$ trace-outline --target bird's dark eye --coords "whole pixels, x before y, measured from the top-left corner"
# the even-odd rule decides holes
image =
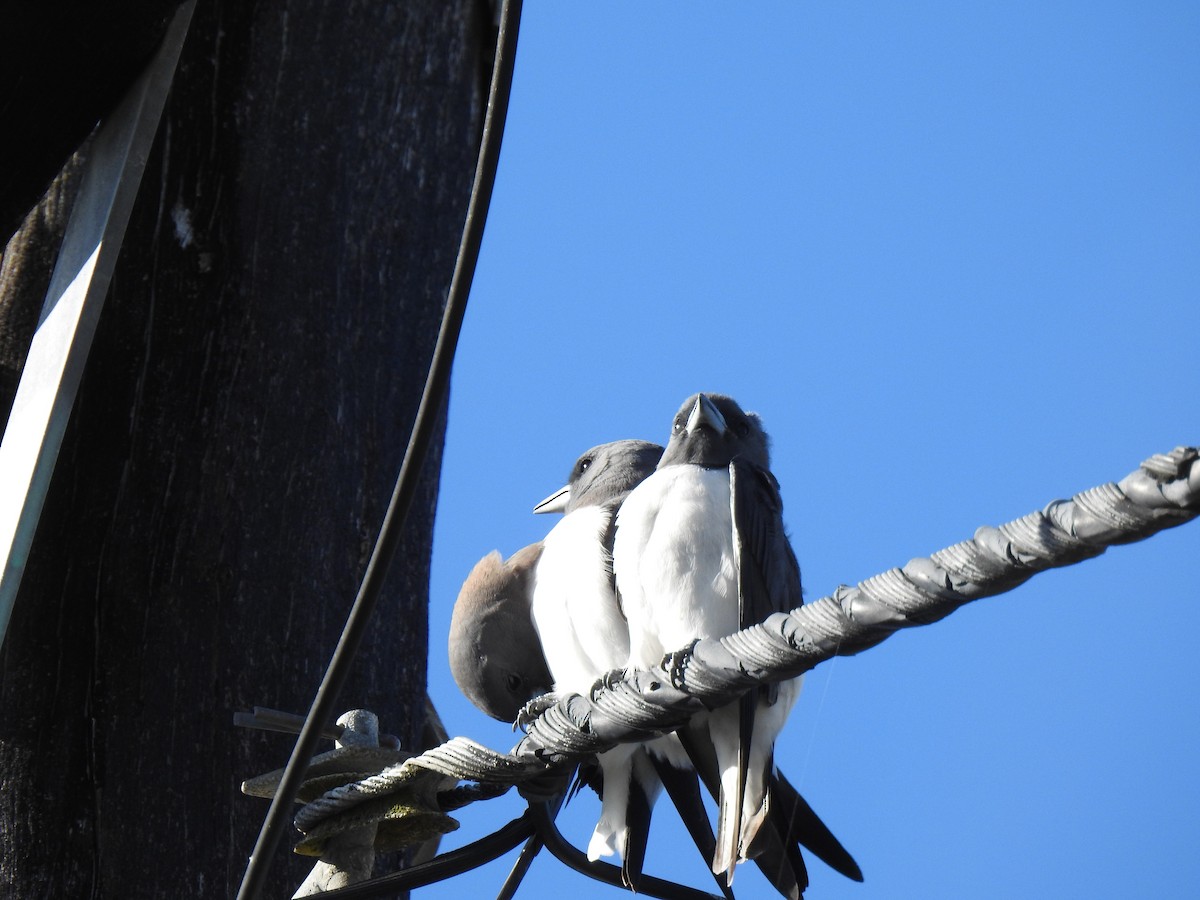
[[[521,686],[522,680],[519,675],[510,672],[506,677],[506,685],[510,692],[516,693]]]
[[[673,422],[673,434],[678,434],[683,432],[684,428],[684,422],[678,419]]]
[[[741,420],[735,423],[735,427],[738,434],[742,437],[746,437],[750,431],[750,427],[747,421]]]

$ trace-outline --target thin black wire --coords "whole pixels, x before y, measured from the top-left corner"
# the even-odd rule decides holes
[[[362,900],[400,893],[456,876],[498,858],[529,838],[535,828],[532,813],[527,809],[523,814],[487,836],[455,850],[442,854],[427,862],[401,871],[345,887],[324,892],[319,895],[334,900]]]
[[[528,840],[515,862],[495,900],[512,900],[534,860],[544,846],[544,842],[540,835],[535,832]],[[566,791],[560,791],[546,806],[547,813],[552,819],[556,817],[566,799]],[[533,810],[527,810],[528,814],[533,815]],[[537,801],[530,801],[531,806]]]
[[[539,835],[535,834],[530,837],[507,877],[495,900],[512,900],[534,860],[544,846],[544,842]]]
[[[294,798],[325,723],[332,718],[334,705],[369,622],[396,550],[446,394],[456,346],[479,253],[499,157],[512,80],[522,0],[504,0],[491,85],[478,162],[458,256],[431,365],[406,452],[378,538],[339,641],[309,711],[262,826],[237,895],[240,900],[254,900],[258,897],[289,819]]]
[[[529,808],[537,833],[542,839],[547,850],[557,859],[568,867],[593,879],[612,886],[633,891],[624,884],[620,867],[600,861],[590,861],[587,855],[568,842],[558,829],[547,804],[531,802]],[[642,873],[636,890],[637,894],[659,900],[724,900],[719,896]]]

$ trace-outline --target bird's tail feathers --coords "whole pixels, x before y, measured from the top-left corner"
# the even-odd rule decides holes
[[[764,850],[753,862],[782,897],[792,900],[799,900],[808,884],[807,872],[798,848],[794,846],[785,848],[783,836],[774,828],[772,822],[760,830],[761,837],[756,843],[766,846]],[[715,799],[719,798],[720,785],[715,753],[711,743],[705,739],[706,735],[691,725],[676,732],[701,781]]]
[[[806,801],[780,771],[776,770],[772,780],[774,799],[771,818],[789,843],[800,843],[833,869],[851,880],[863,882],[863,874],[858,864]]]
[[[623,840],[620,850],[622,859],[622,880],[627,888],[635,892],[639,889],[648,841],[652,808],[661,786],[645,752],[639,749],[634,758]]]
[[[596,862],[602,857],[613,856],[616,852],[617,843],[622,838],[617,832],[623,830],[607,827],[602,820],[597,825],[589,842],[587,850],[587,857],[590,862]]]
[[[716,839],[716,847],[712,864],[712,871],[717,874],[725,874],[727,884],[732,885],[735,864],[740,860],[739,846],[740,842],[742,805],[739,793],[741,773],[736,763],[722,767],[720,774]]]
[[[716,841],[699,788],[700,779],[696,771],[690,767],[685,768],[676,766],[662,756],[651,753],[650,758],[663,785],[706,864],[710,865],[715,853]],[[717,886],[727,900],[733,900],[733,895],[724,879],[714,873]]]
[[[632,772],[634,745],[624,744],[598,755],[597,760],[601,778],[601,814],[588,845],[587,854],[589,861],[596,862],[600,857],[615,855],[624,845]]]
[[[771,793],[768,789],[764,794],[760,803],[755,808],[749,808],[750,799],[748,795],[742,811],[741,845],[740,850],[743,859],[754,859],[760,856],[763,851],[763,843],[759,836],[763,834],[763,825],[769,820],[771,805]]]

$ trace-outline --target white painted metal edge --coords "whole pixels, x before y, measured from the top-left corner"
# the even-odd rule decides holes
[[[47,491],[119,250],[196,2],[188,0],[178,10],[154,58],[95,135],[41,315],[21,377],[0,448],[0,552],[4,561],[0,577],[0,645],[3,639],[26,564]]]

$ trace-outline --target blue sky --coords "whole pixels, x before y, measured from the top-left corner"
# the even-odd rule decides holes
[[[433,560],[429,687],[449,730],[507,750],[516,736],[470,707],[452,683],[443,651],[454,596],[473,563],[493,548],[507,554],[542,537],[554,522],[529,510],[560,484],[583,449],[620,437],[666,440],[676,406],[695,390],[724,391],[763,416],[810,600],[1104,481],[1120,479],[1150,454],[1200,440],[1196,325],[1200,276],[1200,7],[1186,3],[526,3],[503,158],[455,372]],[[813,672],[776,750],[779,763],[861,863],[867,882],[853,885],[813,860],[811,898],[1185,896],[1200,882],[1195,635],[1200,629],[1200,526],[1193,524],[1059,572]],[[668,804],[659,804],[646,870],[707,888],[710,882]],[[536,862],[522,896],[621,896],[544,858]],[[514,797],[465,809],[450,847],[482,835],[519,811]],[[494,896],[509,861],[417,893],[421,897]],[[598,807],[581,796],[563,816],[566,833],[585,845]],[[771,896],[756,872],[743,866],[734,885],[742,897]]]

